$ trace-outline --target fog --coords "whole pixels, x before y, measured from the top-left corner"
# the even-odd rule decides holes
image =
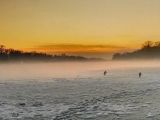
[[[92,77],[99,76],[97,77],[103,76],[103,71],[106,70],[108,71],[108,74],[112,74],[116,72],[114,71],[120,71],[124,72],[128,69],[133,69],[137,72],[139,72],[141,68],[143,73],[143,69],[148,68],[156,68],[160,67],[160,62],[155,60],[153,61],[115,61],[95,62],[64,62],[44,63],[0,63],[0,80],[13,80],[11,79],[17,80],[21,80],[29,79],[33,80],[35,79],[44,80],[45,78],[49,79],[56,78],[66,78],[85,77]]]

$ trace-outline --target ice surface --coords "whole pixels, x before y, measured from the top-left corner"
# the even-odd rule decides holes
[[[113,120],[111,119],[120,120],[151,120],[160,118],[160,77],[159,66],[148,66],[150,65],[139,67],[134,66],[120,67],[113,66],[108,69],[109,72],[107,76],[103,76],[104,63],[91,63],[90,67],[87,63],[72,63],[72,65],[69,63],[63,65],[59,64],[58,65],[52,64],[46,64],[19,65],[15,64],[5,65],[1,65],[0,72],[0,119],[5,120]],[[143,73],[142,78],[138,78],[138,73],[140,71]],[[70,66],[74,66],[72,71]],[[111,66],[111,64],[104,64],[106,65]],[[13,70],[16,66],[16,71]]]

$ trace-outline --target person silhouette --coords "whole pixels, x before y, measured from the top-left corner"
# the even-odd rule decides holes
[[[104,77],[107,73],[107,72],[105,69],[104,73]]]
[[[141,78],[142,74],[143,73],[139,72],[139,78]]]

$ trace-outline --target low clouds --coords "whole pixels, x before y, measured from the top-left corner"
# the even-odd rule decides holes
[[[45,51],[55,53],[105,53],[103,52],[107,53],[111,53],[117,51],[122,51],[127,49],[126,47],[111,45],[89,45],[73,44],[59,44],[55,45],[44,45],[35,47],[34,49],[40,51]]]
[[[51,54],[60,54],[64,53],[72,55],[78,55],[88,57],[94,57],[105,58],[109,59],[111,58],[113,53],[118,52],[122,52],[131,51],[131,49],[121,46],[111,45],[90,45],[74,44],[48,44],[50,45],[45,45],[37,46],[31,49],[30,50],[34,51],[50,53]]]

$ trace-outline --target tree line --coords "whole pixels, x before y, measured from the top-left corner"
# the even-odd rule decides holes
[[[81,61],[88,60],[90,59],[80,56],[70,56],[65,54],[57,55],[51,55],[46,53],[32,52],[25,52],[20,50],[10,49],[12,48],[7,48],[3,45],[0,45],[0,61],[68,61],[66,60],[73,61],[79,60]]]
[[[114,60],[119,60],[134,59],[160,59],[160,41],[154,42],[150,41],[146,41],[142,46],[141,49],[139,49],[135,51],[131,52],[119,53],[114,54],[112,58]]]

